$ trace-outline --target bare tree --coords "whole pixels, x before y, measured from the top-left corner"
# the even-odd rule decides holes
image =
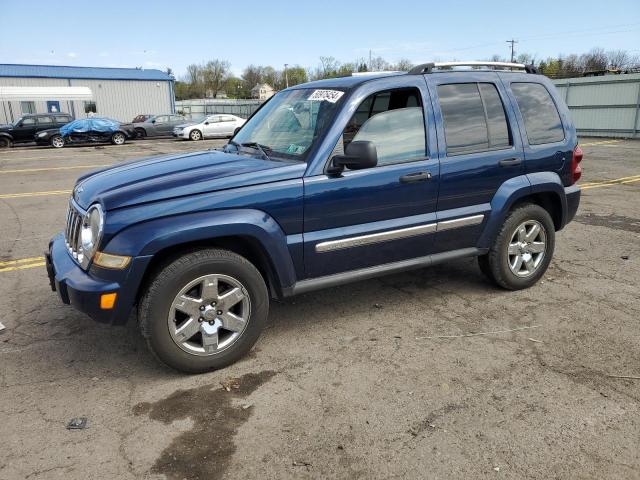
[[[218,92],[221,91],[230,66],[230,62],[223,60],[215,59],[210,61],[204,66],[203,71],[204,83],[206,91],[210,91],[213,98],[217,98]]]
[[[392,67],[393,70],[403,71],[407,71],[411,69],[414,65],[413,64],[410,60],[405,58],[400,58]]]

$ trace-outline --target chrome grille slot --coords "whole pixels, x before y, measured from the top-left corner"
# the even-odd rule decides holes
[[[80,208],[75,205],[73,201],[70,201],[67,216],[67,222],[64,235],[66,245],[69,252],[74,259],[78,261],[78,256],[80,245],[80,234],[83,218],[85,214]]]

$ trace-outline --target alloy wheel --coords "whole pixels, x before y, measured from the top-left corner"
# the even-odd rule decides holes
[[[64,139],[60,136],[56,136],[52,138],[51,142],[52,146],[56,148],[60,148],[64,147]]]
[[[520,224],[513,233],[510,240],[507,253],[509,267],[512,273],[519,277],[527,277],[535,273],[542,263],[546,253],[546,231],[543,225],[539,222],[535,220],[527,220]]]
[[[247,327],[251,311],[251,303],[248,292],[241,282],[231,276],[220,274],[210,274],[195,279],[187,284],[178,292],[171,305],[167,321],[171,337],[178,347],[188,353],[201,356],[215,355],[228,348],[239,339]]]

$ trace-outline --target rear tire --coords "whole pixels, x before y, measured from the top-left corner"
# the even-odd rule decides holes
[[[64,138],[60,135],[55,135],[50,139],[50,143],[52,147],[56,148],[60,148],[64,147],[65,143]]]
[[[488,254],[478,257],[478,261],[481,271],[491,280],[501,287],[510,290],[517,290],[531,287],[543,276],[551,261],[555,245],[555,226],[549,213],[543,208],[535,204],[525,204],[516,208],[509,213]]]
[[[202,134],[199,130],[195,129],[196,130],[192,130],[189,134],[189,139],[193,141],[198,141],[203,139]]]
[[[142,335],[146,338],[148,346],[158,359],[172,368],[189,373],[200,373],[225,367],[243,357],[256,342],[267,320],[269,305],[268,291],[264,279],[256,267],[243,257],[229,251],[216,249],[205,249],[192,252],[173,259],[162,266],[150,282],[139,304],[138,315]]]
[[[111,140],[112,144],[117,145],[123,145],[126,141],[126,137],[124,133],[120,132],[116,132],[112,135]]]
[[[11,148],[13,145],[13,141],[12,143],[11,139],[4,137],[0,137],[0,149],[7,148]]]

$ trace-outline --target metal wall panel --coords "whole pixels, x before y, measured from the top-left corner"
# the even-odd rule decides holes
[[[639,108],[640,98],[640,74],[623,74],[555,80],[553,81],[561,95],[566,101],[580,135],[632,138],[640,138],[640,112]]]

